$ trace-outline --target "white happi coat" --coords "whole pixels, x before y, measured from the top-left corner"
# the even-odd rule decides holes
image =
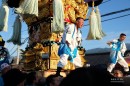
[[[66,26],[63,36],[62,41],[63,43],[67,43],[65,42],[68,41],[70,45],[69,46],[72,52],[74,49],[75,48],[79,45],[82,45],[77,43],[79,42],[78,41],[81,43],[81,31],[82,30],[78,29],[78,32],[76,27],[75,24],[70,24]]]
[[[112,72],[112,71],[115,66],[117,62],[125,69],[123,70],[127,72],[128,70],[129,72],[129,67],[127,63],[123,57],[125,52],[127,49],[125,43],[118,40],[113,40],[111,46],[110,44],[111,49],[110,56],[110,63],[108,67],[107,68],[108,71],[111,72]]]
[[[81,32],[79,28],[77,32],[77,30],[76,26],[74,24],[70,24],[68,25],[67,25],[63,34],[63,37],[61,43],[65,44],[64,43],[66,44],[66,41],[70,42],[69,43],[69,47],[71,51],[70,52],[73,52],[77,49],[78,43],[79,40],[81,43]],[[69,57],[70,57],[70,56],[69,52],[68,55],[67,53],[63,53],[60,55],[60,59],[58,63],[57,67],[62,67],[62,68],[66,65],[67,65]],[[77,67],[82,67],[82,64],[81,59],[78,52],[74,53],[72,54],[74,54],[74,58],[71,58],[70,61]]]
[[[118,59],[119,58],[123,58],[124,54],[127,49],[125,43],[124,42],[120,42],[118,39],[114,39],[116,40],[113,40],[111,45],[109,46],[111,47],[110,58],[112,62],[112,63],[116,63]]]

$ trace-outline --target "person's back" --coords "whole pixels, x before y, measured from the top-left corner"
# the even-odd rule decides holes
[[[38,81],[37,77],[36,72],[31,72],[27,75],[26,80],[26,85],[24,86],[36,86],[36,84]]]
[[[16,68],[9,70],[7,73],[2,76],[3,77],[4,85],[5,86],[24,86],[24,82],[26,78],[26,74],[21,71],[18,69],[14,69]]]
[[[111,83],[111,79],[114,78],[116,78],[110,74],[106,69],[102,69],[101,67],[95,66],[91,66],[93,67],[84,68],[86,67],[80,68],[76,68],[78,69],[74,70],[68,74],[66,78],[64,78],[60,85],[61,86],[96,86],[94,85],[99,86],[116,86],[117,84],[117,83]],[[118,84],[119,85],[117,86],[122,86],[122,84]]]
[[[51,75],[47,77],[46,80],[46,85],[49,86],[59,86],[60,82],[61,84],[62,76],[52,75]]]

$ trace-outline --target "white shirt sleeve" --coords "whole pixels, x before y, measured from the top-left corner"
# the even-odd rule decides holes
[[[115,39],[110,42],[114,43],[119,42],[117,41],[119,40]],[[108,45],[112,48],[113,45],[112,44]]]
[[[71,24],[67,26],[66,29],[66,39],[65,40],[70,44],[68,46],[70,47],[71,51],[73,51],[75,47],[74,48],[73,42],[73,38],[72,37],[74,30],[75,26],[74,28],[75,25],[73,24]]]
[[[82,37],[81,30],[78,31],[77,41],[81,41]]]
[[[74,28],[72,24],[70,26],[69,24],[66,28],[66,41],[69,41],[67,42],[71,44],[72,39],[73,29]]]
[[[125,53],[127,49],[125,44],[124,41],[121,48],[121,52],[124,56],[124,52]]]
[[[76,38],[77,42],[78,44],[79,42],[78,46],[82,45],[81,44],[82,38],[82,34],[81,30],[79,30],[77,36],[77,40]]]

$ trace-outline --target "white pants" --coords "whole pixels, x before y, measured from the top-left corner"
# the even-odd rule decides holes
[[[125,72],[129,71],[129,67],[127,63],[123,57],[122,56],[118,56],[117,58],[117,62],[116,63],[118,62],[124,69],[124,71],[127,71]],[[116,64],[112,63],[110,63],[107,69],[107,71],[112,72],[112,71]]]
[[[62,69],[66,64],[67,66],[69,55],[64,54],[60,56],[60,59],[58,63],[57,67],[61,67]],[[82,64],[81,59],[78,53],[76,57],[77,58],[74,58],[72,63],[77,67],[82,67]]]

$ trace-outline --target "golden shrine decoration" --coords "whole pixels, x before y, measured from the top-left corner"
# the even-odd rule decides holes
[[[26,51],[25,51],[23,56],[25,60],[24,63],[24,70],[34,70],[38,69],[42,70],[53,69],[57,69],[57,64],[60,58],[57,54],[58,50],[58,46],[59,47],[57,44],[53,44],[51,48],[51,50],[49,50],[49,46],[43,47],[43,45],[39,43],[37,43],[33,48]],[[85,58],[84,60],[85,53],[84,49],[80,50],[79,51],[79,52],[83,66],[86,62]],[[68,63],[64,68],[66,70],[70,69],[71,70],[75,69],[75,67],[69,60]],[[50,51],[50,55],[49,57],[49,53]],[[47,55],[47,56],[44,55],[48,54]],[[50,60],[50,65],[49,63]]]
[[[85,3],[84,0],[62,0],[62,1],[64,5],[64,18],[65,22],[74,23],[77,17],[81,17],[85,19],[87,18],[88,8],[88,3]],[[37,18],[36,20],[36,16],[33,16],[23,15],[23,18],[27,24],[28,25],[29,25],[33,22],[36,22],[38,18],[39,21],[40,20],[44,17],[49,17],[51,16],[52,18],[53,14],[53,3],[52,5],[53,0],[39,0],[38,7],[39,7],[38,11],[39,9],[39,13]]]
[[[52,21],[51,17],[53,16],[53,8],[52,1],[54,0],[37,0],[39,1],[39,5],[38,8],[39,12],[38,17],[31,15],[32,16],[24,15],[23,14],[23,18],[27,25],[28,25],[29,31],[28,30],[29,36],[29,46],[31,46],[35,43],[37,44],[30,49],[29,49],[24,52],[23,57],[25,58],[25,62],[24,65],[25,69],[35,69],[39,68],[44,70],[51,69],[55,69],[57,68],[57,64],[59,60],[60,57],[57,54],[59,45],[55,44],[54,44],[47,46],[43,46],[43,44],[41,43],[48,41],[53,41],[57,42],[57,41],[61,40],[61,33],[58,34],[54,33],[51,32],[52,25]],[[85,0],[62,0],[64,5],[64,18],[65,22],[72,23],[74,23],[77,17],[81,17],[85,19],[86,19],[87,15],[88,8],[88,4],[83,1]],[[85,53],[84,49],[80,50],[79,49],[79,53],[81,57],[83,65],[84,64],[86,63],[86,60],[84,58]],[[67,70],[68,69],[72,70],[75,69],[74,65],[68,61],[68,64],[63,68]],[[44,54],[48,54],[48,58],[43,58]]]

